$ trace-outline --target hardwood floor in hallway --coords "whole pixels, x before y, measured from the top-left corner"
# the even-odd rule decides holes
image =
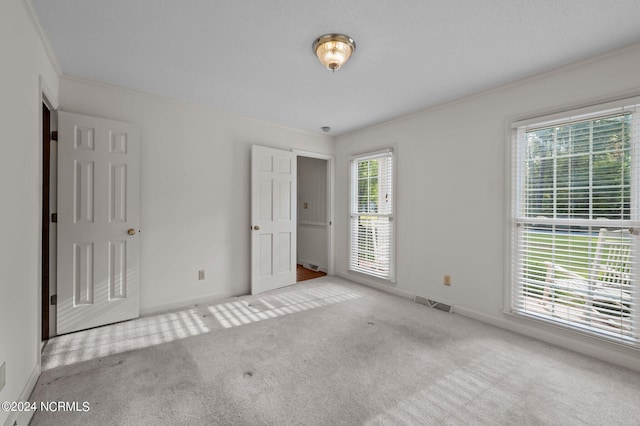
[[[327,274],[321,271],[314,271],[303,267],[302,265],[298,264],[297,267],[297,282],[305,281],[308,280],[321,277],[326,275]]]

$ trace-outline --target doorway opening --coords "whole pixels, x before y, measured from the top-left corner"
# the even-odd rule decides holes
[[[42,238],[41,253],[41,338],[43,342],[54,336],[56,327],[55,297],[56,291],[56,267],[57,239],[56,216],[57,194],[56,188],[57,174],[57,117],[55,109],[50,106],[43,94],[42,111],[42,190],[41,198],[42,202],[41,222]]]
[[[328,159],[311,157],[300,155],[297,158],[297,268],[296,272],[297,282],[305,281],[327,275],[329,271],[330,217],[330,163]]]
[[[44,102],[42,106],[42,217],[41,275],[42,297],[41,303],[42,315],[42,322],[41,337],[43,341],[49,340],[49,306],[50,294],[49,289],[50,263],[49,259],[50,255],[49,251],[50,241],[50,172],[51,133],[50,129],[51,111]]]

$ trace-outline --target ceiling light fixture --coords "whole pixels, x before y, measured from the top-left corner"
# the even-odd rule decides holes
[[[313,43],[312,48],[320,61],[326,68],[334,72],[346,63],[354,51],[355,51],[356,45],[352,38],[343,34],[327,34],[317,38]]]

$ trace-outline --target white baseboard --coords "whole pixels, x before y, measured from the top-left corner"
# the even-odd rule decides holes
[[[405,298],[412,299],[412,300],[416,297],[412,293],[399,289],[391,284],[387,284],[376,281],[372,279],[368,279],[364,277],[359,275],[346,273],[342,273],[338,272],[335,275],[341,278],[357,283],[364,285],[389,293]]]
[[[16,412],[10,412],[4,423],[4,426],[27,426],[35,413],[32,411],[23,411],[19,412],[15,411]],[[17,402],[24,402],[28,401],[35,387],[41,371],[41,365],[37,363],[29,378]]]
[[[196,304],[207,304],[231,297],[244,295],[247,293],[240,293],[233,291],[228,291],[202,297],[195,298],[159,305],[148,307],[140,308],[140,316],[147,316],[185,308],[190,307]]]

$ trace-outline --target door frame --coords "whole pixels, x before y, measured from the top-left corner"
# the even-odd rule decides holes
[[[49,313],[50,293],[50,239],[51,235],[50,230],[50,220],[51,214],[50,210],[51,188],[51,111],[44,101],[41,105],[42,111],[42,169],[41,230],[41,310],[42,321],[41,328],[41,337],[44,342],[50,338],[50,317]]]
[[[38,113],[37,124],[38,131],[37,142],[38,147],[37,154],[39,158],[38,179],[38,193],[39,211],[43,213],[43,178],[44,168],[43,149],[44,143],[43,136],[44,130],[43,126],[44,114],[44,110],[43,105],[46,105],[50,112],[50,129],[56,127],[55,119],[59,104],[56,96],[46,83],[42,75],[39,75],[39,88],[37,96]],[[41,214],[39,219],[41,231],[38,235],[38,245],[40,256],[37,257],[36,264],[38,278],[36,281],[36,302],[40,307],[43,302],[43,288],[45,284],[42,279],[43,273],[43,245],[42,230],[44,226],[43,219]],[[37,352],[36,356],[38,368],[41,364],[41,348],[43,344],[43,306],[37,310],[37,326],[35,335]],[[51,289],[51,282],[47,288]]]
[[[327,268],[327,275],[334,275],[335,258],[334,257],[334,237],[335,221],[334,217],[335,209],[335,202],[334,198],[335,190],[335,156],[330,154],[326,154],[303,150],[293,148],[291,151],[296,154],[296,158],[303,157],[319,159],[327,161],[327,179],[326,228],[328,232],[326,233],[327,243],[327,259],[328,263]]]

